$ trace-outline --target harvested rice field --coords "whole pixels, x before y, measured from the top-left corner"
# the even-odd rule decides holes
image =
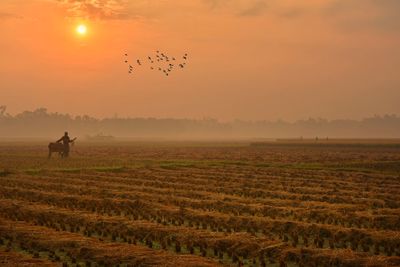
[[[70,158],[47,158],[46,143],[0,143],[0,266],[277,266],[400,266],[400,144],[388,142],[365,142],[307,143],[283,142],[251,143],[246,142],[228,143],[205,142],[189,143],[146,143],[134,142],[103,144],[79,144],[72,148]]]

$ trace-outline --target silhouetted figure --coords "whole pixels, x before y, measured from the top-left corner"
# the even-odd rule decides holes
[[[70,146],[69,144],[74,142],[77,139],[75,138],[71,140],[68,134],[68,132],[65,132],[64,136],[62,136],[58,141],[57,139],[57,143],[62,143],[63,145],[63,152],[62,157],[67,157],[69,156]]]

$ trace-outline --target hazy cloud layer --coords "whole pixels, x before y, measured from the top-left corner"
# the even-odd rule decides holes
[[[332,17],[336,17],[339,21],[341,25],[346,27],[351,30],[358,30],[366,28],[373,28],[387,30],[400,29],[400,1],[396,0],[336,0],[331,2],[326,9],[326,14]]]
[[[39,106],[46,106],[53,110],[63,110],[73,114],[84,113],[104,117],[117,113],[122,116],[185,117],[214,117],[225,120],[237,119],[277,119],[295,120],[306,117],[347,118],[360,118],[374,114],[399,113],[400,85],[400,55],[397,51],[400,44],[400,0],[140,0],[0,0],[0,31],[2,35],[0,42],[0,88],[0,100],[12,108],[12,113]],[[188,51],[191,63],[180,73],[166,78],[139,66],[136,75],[128,76],[121,58],[126,50],[133,61],[160,49],[177,56]],[[76,35],[75,26],[83,21],[88,25],[89,34],[84,37]],[[23,16],[21,20],[13,19],[11,13]]]
[[[294,18],[312,15],[317,16],[321,16],[327,19],[335,19],[338,23],[351,28],[374,27],[384,29],[400,29],[400,0],[337,0],[317,1],[261,0],[202,0],[203,4],[214,10],[229,12],[240,17],[252,16],[269,15],[285,18]]]
[[[189,7],[194,11],[203,5],[216,12],[220,12],[234,16],[243,17],[248,17],[266,15],[270,15],[285,18],[295,18],[312,14],[330,19],[336,19],[339,23],[346,24],[350,27],[374,27],[400,28],[400,0],[328,0],[324,2],[315,2],[311,3],[306,1],[272,0],[198,0],[198,2],[184,3],[172,1],[168,2],[116,0],[54,0],[60,3],[66,8],[68,16],[75,17],[93,18],[102,20],[117,19],[131,19],[144,16],[148,13],[157,13],[160,9],[167,10],[171,10]],[[4,17],[0,13],[0,17]]]
[[[202,0],[202,2],[212,10],[227,11],[233,14],[244,17],[249,16],[258,16],[264,14],[266,10],[267,4],[267,0]]]
[[[12,13],[2,12],[0,12],[0,20],[7,19],[18,19],[22,18],[22,17]]]
[[[136,17],[130,12],[129,7],[129,1],[125,0],[57,0],[66,7],[68,16],[75,17],[81,17],[86,18],[106,20],[113,19],[131,19]]]
[[[261,0],[252,4],[249,8],[245,9],[238,14],[241,16],[255,16],[262,15],[266,9],[267,7],[267,5],[265,1]]]

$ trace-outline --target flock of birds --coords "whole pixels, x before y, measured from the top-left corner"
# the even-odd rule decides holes
[[[169,76],[173,70],[185,68],[188,60],[188,55],[186,52],[181,58],[177,58],[169,56],[162,52],[156,51],[155,56],[147,56],[146,60],[137,59],[136,62],[132,63],[128,60],[129,55],[126,53],[124,54],[125,58],[124,61],[126,65],[127,63],[128,69],[128,74],[133,74],[136,68],[132,65],[137,65],[138,68],[148,66],[151,71],[157,71],[166,76]]]

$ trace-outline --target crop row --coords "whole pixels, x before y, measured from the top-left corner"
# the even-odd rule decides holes
[[[104,177],[98,176],[80,177],[80,175],[69,176],[63,177],[61,181],[76,182],[80,182],[85,181],[86,185],[95,184],[102,184],[106,186],[111,186],[117,183],[119,187],[127,186],[131,188],[146,187],[151,187],[159,189],[170,190],[181,192],[186,196],[192,198],[210,198],[210,195],[220,194],[238,199],[246,199],[249,201],[261,201],[265,204],[273,206],[286,206],[298,207],[300,202],[304,205],[308,203],[320,202],[321,204],[342,205],[347,205],[349,211],[357,211],[369,208],[374,210],[386,207],[394,209],[399,205],[400,201],[393,200],[389,198],[385,200],[373,198],[374,199],[366,199],[362,197],[358,199],[353,196],[359,194],[355,191],[352,195],[345,198],[338,196],[334,193],[328,192],[316,196],[304,194],[300,191],[296,194],[290,194],[284,191],[280,190],[275,191],[271,190],[254,190],[247,188],[246,184],[242,184],[234,187],[230,186],[197,186],[193,184],[178,184],[169,182],[168,178],[161,180],[153,180],[150,178],[123,178],[112,176]],[[48,178],[60,182],[60,178]],[[397,194],[391,194],[397,197]]]
[[[192,189],[215,188],[220,191],[222,187],[230,190],[236,188],[244,188],[248,191],[257,191],[261,190],[268,198],[268,194],[282,194],[286,197],[293,198],[300,195],[307,200],[315,198],[320,198],[328,193],[333,194],[337,197],[336,203],[351,203],[347,200],[357,201],[357,198],[374,200],[389,201],[386,205],[393,205],[393,202],[399,201],[400,197],[396,193],[400,192],[400,185],[397,181],[397,190],[395,185],[390,185],[387,190],[382,190],[382,186],[385,182],[385,177],[380,179],[376,186],[372,186],[371,181],[368,180],[361,184],[353,183],[345,188],[340,187],[344,182],[343,178],[336,183],[332,182],[333,178],[331,177],[322,176],[315,180],[315,183],[308,185],[306,177],[300,177],[296,179],[291,179],[287,177],[244,175],[246,176],[238,178],[226,177],[222,174],[214,176],[208,176],[203,179],[199,179],[198,177],[191,173],[186,174],[181,177],[173,173],[148,173],[135,170],[134,172],[124,173],[116,175],[105,175],[101,173],[89,174],[67,174],[66,177],[73,178],[78,176],[87,180],[107,181],[132,184],[141,184],[151,182],[154,184],[167,184],[176,188],[187,186],[196,186]],[[239,190],[237,194],[242,195],[246,193],[241,194]],[[333,183],[331,187],[327,185]],[[355,196],[354,192],[359,192]],[[294,183],[289,181],[294,180]],[[359,189],[362,185],[362,190]],[[359,202],[354,203],[359,204]]]
[[[160,250],[151,249],[144,246],[117,242],[103,242],[96,238],[84,236],[78,233],[73,233],[51,229],[47,227],[36,226],[23,222],[17,222],[13,220],[0,219],[0,242],[10,248],[16,248],[27,252],[35,257],[44,256],[56,261],[62,262],[66,265],[78,264],[85,266],[136,266],[140,265],[151,266],[191,266],[195,265],[202,266],[217,266],[216,262],[201,257],[189,255],[180,255]]]
[[[218,257],[222,259],[229,257],[233,261],[240,259],[238,258],[249,259],[260,258],[265,249],[272,246],[275,248],[277,244],[282,244],[281,242],[263,238],[257,238],[248,234],[236,234],[226,235],[221,233],[204,230],[194,230],[184,226],[163,226],[165,225],[140,220],[132,221],[115,216],[103,216],[99,215],[93,216],[93,214],[52,208],[48,206],[34,205],[24,202],[18,203],[8,200],[1,200],[0,215],[6,218],[16,220],[23,220],[38,225],[53,228],[59,231],[66,231],[82,233],[88,236],[94,236],[111,241],[119,241],[136,244],[145,244],[151,248],[158,247],[173,250],[177,252],[187,251],[187,253]],[[269,260],[276,260],[272,258]]]
[[[43,213],[37,217],[43,220],[47,227],[32,226],[25,223],[15,222],[15,217],[11,222],[0,218],[0,240],[9,244],[16,242],[18,247],[35,255],[46,253],[49,258],[58,261],[62,261],[66,265],[70,263],[74,264],[79,263],[85,266],[111,266],[124,266],[143,264],[148,265],[158,265],[162,262],[164,266],[173,263],[179,266],[211,266],[211,261],[202,261],[197,258],[172,258],[172,256],[154,252],[155,243],[152,236],[146,235],[141,241],[151,248],[151,252],[134,244],[137,240],[124,237],[119,242],[120,236],[112,235],[112,228],[122,230],[116,226],[109,225],[105,222],[93,222],[95,228],[91,229],[89,224],[81,221],[74,227],[79,228],[83,225],[83,230],[86,237],[80,235],[79,231],[73,230],[68,235],[62,227],[74,228],[73,220],[66,226],[53,221],[62,218],[50,212],[47,216]],[[397,266],[400,262],[400,257],[379,257],[369,256],[365,253],[355,253],[348,250],[336,250],[335,252],[324,249],[299,249],[277,244],[266,247],[258,251],[259,257],[252,260],[252,265],[259,266],[265,266],[270,263],[279,262],[279,266],[285,266],[289,263],[295,263],[299,266],[316,266],[320,267],[331,266],[359,266],[363,265],[378,266]],[[171,235],[170,242],[161,243],[161,247],[173,244],[176,253],[182,253],[183,247],[176,239],[175,235]],[[90,236],[97,233],[102,237],[111,235],[111,243]],[[231,254],[232,261],[240,266],[243,264],[242,258]],[[207,256],[207,249],[203,246],[201,252],[203,256]],[[193,247],[189,246],[186,250],[191,254]],[[220,252],[214,250],[214,255],[221,256]],[[13,217],[11,209],[9,213],[1,213]],[[31,213],[27,213],[28,219],[33,217]],[[132,232],[124,232],[129,236]],[[49,227],[56,228],[50,231]],[[222,248],[225,244],[220,243]],[[265,261],[265,257],[270,260]]]
[[[359,228],[368,228],[386,230],[396,230],[400,229],[400,218],[399,214],[387,215],[379,215],[357,216],[352,212],[343,215],[331,208],[321,209],[312,209],[281,207],[276,207],[264,205],[260,206],[258,202],[248,203],[248,205],[226,200],[202,200],[196,201],[191,198],[175,196],[176,191],[161,191],[156,188],[127,186],[122,186],[117,184],[103,185],[99,183],[95,185],[88,185],[82,182],[76,185],[70,181],[67,184],[45,179],[38,179],[34,181],[26,179],[17,179],[13,179],[0,181],[0,185],[4,184],[10,186],[21,188],[31,188],[42,191],[51,192],[53,191],[70,194],[79,194],[87,196],[124,199],[131,199],[134,197],[146,201],[156,201],[165,205],[171,204],[176,206],[207,211],[217,211],[223,213],[237,215],[245,215],[258,216],[283,219],[285,218],[297,221],[302,221]],[[108,190],[104,190],[105,186]]]
[[[186,209],[173,208],[139,201],[86,198],[79,196],[45,193],[32,190],[8,189],[4,187],[0,189],[0,195],[5,198],[20,199],[48,204],[73,210],[83,210],[112,216],[121,215],[136,220],[140,218],[158,223],[184,225],[191,227],[210,229],[214,231],[235,232],[245,231],[254,235],[259,233],[286,241],[291,241],[294,246],[309,247],[307,246],[338,248],[350,248],[356,251],[362,250],[370,253],[391,255],[399,252],[400,239],[396,236],[397,232],[360,230],[299,222],[293,222],[285,220],[274,220],[245,216],[229,216],[215,212],[209,213]]]

